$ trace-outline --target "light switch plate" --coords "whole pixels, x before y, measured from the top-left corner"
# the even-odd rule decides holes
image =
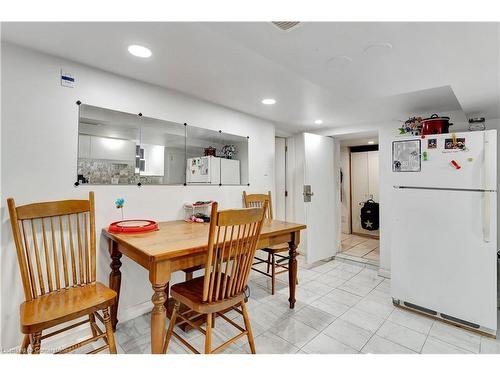
[[[66,87],[73,88],[75,85],[75,79],[74,75],[66,70],[66,69],[63,68],[62,67],[60,76],[61,80],[61,86]]]

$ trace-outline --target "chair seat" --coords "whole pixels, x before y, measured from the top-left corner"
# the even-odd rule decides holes
[[[204,275],[188,281],[176,284],[171,287],[171,294],[173,298],[197,312],[205,314],[210,313],[218,312],[231,307],[238,303],[242,302],[244,299],[244,293],[241,293],[231,298],[225,299],[215,302],[204,302],[203,299]],[[221,289],[222,287],[222,278],[221,280]]]
[[[108,307],[115,303],[116,296],[116,292],[100,283],[96,283],[82,286],[77,286],[61,290],[43,295],[33,300],[25,302],[20,306],[20,321],[22,333],[27,334],[41,331],[67,321],[78,318]]]
[[[199,266],[189,267],[191,268],[182,269],[183,272],[187,273],[191,273],[199,270],[204,268],[204,266],[202,265],[197,265]]]
[[[284,243],[286,244],[280,244],[268,247],[261,249],[261,250],[269,253],[273,253],[273,254],[282,252],[289,251],[289,249],[288,244]]]

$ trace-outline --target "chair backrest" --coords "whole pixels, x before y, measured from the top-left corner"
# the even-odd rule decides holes
[[[263,207],[265,202],[267,202],[267,207],[265,217],[269,219],[273,219],[271,191],[266,194],[247,194],[246,191],[243,191],[243,195],[244,203],[245,207],[249,208],[252,207]]]
[[[16,207],[13,197],[7,200],[11,224],[26,301],[35,299],[42,295],[64,288],[96,282],[96,247],[95,224],[94,192],[89,192],[89,200],[70,200],[36,203]]]
[[[233,297],[243,292],[246,287],[261,230],[264,217],[265,208],[248,208],[217,211],[217,203],[215,202],[212,207],[208,245],[208,256],[205,271],[203,298],[203,302],[214,302]]]

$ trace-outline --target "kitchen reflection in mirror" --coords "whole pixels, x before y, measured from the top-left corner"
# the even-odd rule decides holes
[[[248,184],[248,141],[247,137],[236,136],[220,132],[191,126],[187,125],[186,162],[186,183],[192,185],[244,185]]]
[[[185,157],[186,127],[182,124],[175,123],[88,105],[81,104],[79,114],[78,158],[77,175],[78,183],[91,184],[165,184],[174,185],[185,184]]]

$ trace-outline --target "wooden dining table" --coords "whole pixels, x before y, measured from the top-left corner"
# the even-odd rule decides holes
[[[165,331],[166,317],[166,306],[169,282],[173,272],[198,266],[202,266],[206,263],[207,252],[209,223],[192,223],[179,220],[158,223],[159,229],[153,232],[137,234],[112,233],[103,228],[103,235],[109,240],[109,252],[111,257],[109,285],[117,294],[116,302],[111,308],[112,328],[116,330],[121,282],[121,258],[123,254],[146,269],[149,274],[149,280],[153,288],[152,302],[153,306],[151,316],[151,353],[161,353]],[[263,225],[257,248],[264,248],[288,242],[289,252],[289,304],[292,310],[295,305],[295,293],[297,277],[297,248],[300,242],[300,230],[307,229],[305,225],[276,220],[266,219]]]

